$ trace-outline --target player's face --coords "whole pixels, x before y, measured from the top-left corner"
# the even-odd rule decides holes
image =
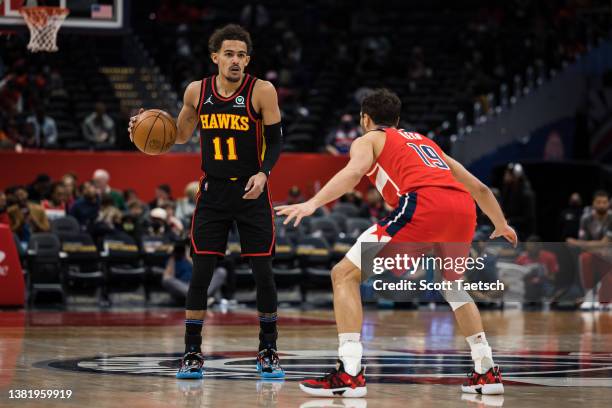
[[[596,197],[593,202],[593,208],[600,214],[604,214],[608,211],[609,207],[609,200],[607,197],[601,196],[600,197]]]
[[[231,82],[237,82],[241,80],[246,66],[247,66],[250,60],[250,56],[247,53],[247,45],[243,41],[233,40],[225,40],[222,44],[221,49],[217,52],[212,54],[213,62],[218,65],[219,75],[221,75]]]

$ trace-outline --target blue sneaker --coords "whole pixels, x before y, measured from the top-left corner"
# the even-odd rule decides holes
[[[258,353],[256,361],[256,367],[262,378],[284,378],[285,374],[283,370],[280,365],[280,361],[278,356],[276,350],[270,348],[262,350]]]
[[[203,372],[204,358],[201,353],[194,352],[190,352],[185,354],[181,361],[181,364],[176,376],[177,379],[203,379]]]

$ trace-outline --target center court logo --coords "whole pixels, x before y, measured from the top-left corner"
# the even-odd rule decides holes
[[[511,353],[497,353],[495,362],[501,366],[505,380],[510,384],[517,385],[611,387],[612,383],[612,353],[531,352],[531,350]],[[425,384],[461,384],[473,364],[468,351],[461,353],[454,351],[434,351],[386,350],[365,353],[364,360],[367,370],[368,383]],[[46,361],[35,364],[36,367],[101,374],[113,374],[147,376],[174,377],[182,355],[178,353],[107,355],[92,357]],[[281,360],[288,381],[297,381],[306,377],[319,376],[335,365],[337,351],[298,350],[281,353]],[[219,353],[207,356],[205,366],[205,377],[229,380],[256,380],[260,378],[255,369],[255,359],[249,351]]]

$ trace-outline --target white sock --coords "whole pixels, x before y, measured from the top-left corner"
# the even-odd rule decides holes
[[[360,342],[360,333],[341,333],[339,336],[339,348],[338,350],[339,358],[342,362],[345,370],[349,375],[356,376],[361,370],[361,361],[363,350],[363,348]]]
[[[475,365],[475,371],[480,374],[483,374],[493,367],[494,364],[492,356],[492,350],[488,343],[484,331],[465,338],[471,349],[471,355]]]

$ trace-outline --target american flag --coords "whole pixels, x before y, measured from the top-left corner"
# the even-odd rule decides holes
[[[91,18],[94,19],[112,19],[113,17],[113,6],[111,5],[107,5],[93,4],[91,7]]]

